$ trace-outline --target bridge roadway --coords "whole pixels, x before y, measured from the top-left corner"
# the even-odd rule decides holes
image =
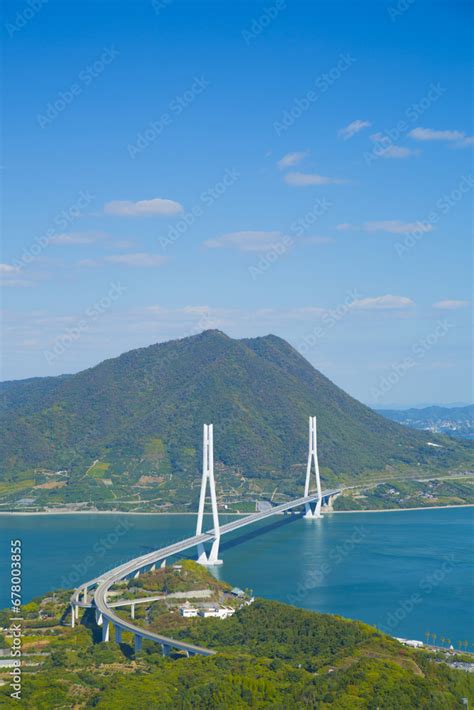
[[[135,643],[137,651],[141,646],[141,639],[145,638],[161,644],[164,650],[174,648],[184,651],[190,655],[214,655],[214,651],[152,632],[135,625],[117,615],[108,603],[107,596],[110,589],[113,585],[128,576],[132,576],[142,570],[168,558],[183,552],[200,544],[213,541],[215,538],[214,529],[205,533],[193,536],[184,540],[133,559],[82,585],[74,593],[71,599],[72,613],[74,618],[75,611],[74,607],[92,607],[87,597],[87,590],[96,585],[93,599],[97,617],[104,626],[103,631],[103,639],[108,641],[110,630],[109,625],[113,624],[119,631],[119,638],[123,630],[135,634]],[[267,510],[249,515],[226,524],[220,527],[220,535],[229,533],[248,525],[301,506],[318,500],[317,492],[310,495],[283,503]],[[322,491],[322,499],[339,493],[341,488]],[[84,600],[79,599],[82,590]]]

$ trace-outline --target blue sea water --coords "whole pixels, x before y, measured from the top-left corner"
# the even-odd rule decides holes
[[[474,649],[474,629],[472,610],[474,580],[473,507],[431,510],[327,515],[321,520],[306,520],[295,515],[281,516],[244,529],[222,539],[220,552],[225,564],[214,571],[218,576],[242,588],[251,588],[256,595],[278,600],[313,610],[337,614],[373,624],[393,635],[424,640],[426,630],[451,640],[454,645],[467,639]],[[21,539],[23,551],[23,601],[60,587],[72,587],[128,559],[186,537],[194,532],[195,517],[187,515],[82,515],[0,516],[1,546],[0,608],[10,605],[9,568],[10,539]]]

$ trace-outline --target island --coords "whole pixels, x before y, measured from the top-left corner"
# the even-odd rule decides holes
[[[14,678],[20,675],[21,705],[28,710],[53,710],[67,707],[82,710],[90,708],[148,710],[152,708],[175,709],[312,708],[342,710],[358,708],[453,710],[462,706],[463,699],[474,702],[473,656],[460,640],[457,650],[452,644],[443,648],[393,638],[370,625],[332,615],[311,612],[275,601],[255,597],[250,589],[239,589],[217,578],[206,568],[190,560],[179,559],[174,563],[117,584],[110,591],[110,603],[117,603],[116,611],[125,618],[134,619],[134,624],[213,650],[210,656],[193,656],[171,649],[165,656],[160,644],[144,641],[142,648],[135,652],[132,634],[123,633],[119,643],[112,639],[104,643],[93,609],[85,609],[73,629],[70,623],[70,590],[61,590],[33,600],[20,609],[22,667],[15,666],[10,609],[1,612],[0,701],[1,708],[18,708],[18,700],[11,696]]]

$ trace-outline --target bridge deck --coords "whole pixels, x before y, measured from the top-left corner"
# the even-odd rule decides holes
[[[147,639],[194,654],[205,655],[213,655],[214,651],[160,635],[137,626],[118,616],[113,610],[107,600],[107,594],[113,584],[143,568],[185,551],[200,544],[214,540],[214,529],[202,534],[193,536],[184,540],[141,556],[116,567],[104,574],[84,584],[76,591],[71,600],[73,604],[84,607],[91,607],[90,603],[80,602],[78,597],[80,589],[96,586],[94,597],[94,603],[97,610],[105,620],[125,631],[129,631],[143,638]],[[249,515],[226,524],[220,527],[220,534],[223,535],[272,516],[286,511],[318,500],[319,496],[315,493],[306,497],[302,497],[276,506],[268,510]],[[336,494],[341,488],[322,491],[322,498]]]
[[[311,495],[280,504],[262,512],[254,513],[243,518],[238,519],[220,527],[220,534],[222,535],[233,531],[245,526],[286,511],[318,500],[318,494]],[[340,489],[322,491],[322,498],[338,493]],[[214,529],[207,531],[213,535]]]

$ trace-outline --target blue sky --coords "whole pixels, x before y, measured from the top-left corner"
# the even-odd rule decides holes
[[[74,372],[130,349],[216,327],[237,338],[275,333],[287,339],[319,369],[355,397],[373,405],[471,401],[471,246],[473,177],[470,67],[473,17],[468,2],[391,1],[354,3],[289,1],[187,2],[183,0],[66,2],[7,2],[3,9],[3,241],[1,266],[4,349],[2,380]]]

